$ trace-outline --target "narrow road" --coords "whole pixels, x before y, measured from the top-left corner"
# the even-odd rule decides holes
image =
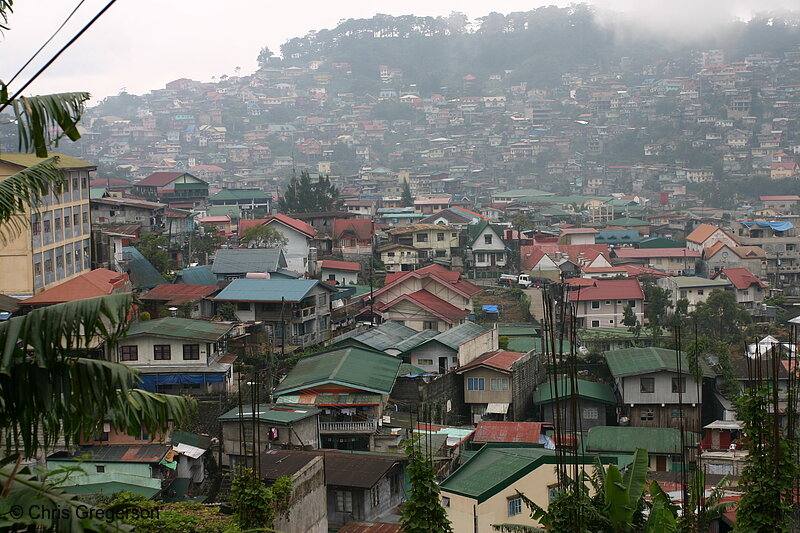
[[[532,317],[540,323],[544,321],[544,310],[542,296],[542,289],[538,288],[529,288],[524,290],[530,301],[529,309]]]

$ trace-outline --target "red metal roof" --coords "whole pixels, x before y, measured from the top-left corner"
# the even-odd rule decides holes
[[[633,265],[622,265],[621,267],[625,270],[630,278],[636,278],[642,276],[667,277],[671,277],[664,272],[651,268],[641,266]]]
[[[605,280],[599,279],[593,281],[594,283],[569,292],[569,301],[613,300],[640,299],[644,299],[644,295],[639,281],[635,279],[613,280]],[[572,286],[572,280],[569,280]]]
[[[768,286],[761,280],[746,268],[726,268],[721,271],[721,277],[726,278],[733,284],[736,289],[741,290],[747,290],[750,286],[755,285],[763,289]]]
[[[380,295],[391,287],[401,283],[407,278],[412,277],[419,279],[426,278],[433,278],[441,284],[451,288],[458,293],[468,298],[470,298],[483,290],[481,288],[462,278],[460,272],[450,270],[438,264],[434,264],[412,271],[398,272],[387,274],[384,287],[374,293],[375,296]]]
[[[531,443],[538,444],[542,432],[543,426],[552,426],[549,424],[544,424],[540,422],[520,422],[498,421],[480,421],[477,425],[473,440],[474,442],[483,443]]]
[[[288,216],[283,214],[279,214],[262,219],[243,219],[239,221],[238,232],[240,236],[248,229],[251,227],[269,224],[271,221],[276,221],[310,237],[316,236],[316,230],[310,225],[305,222]]]
[[[360,272],[361,268],[361,264],[357,262],[342,261],[332,260],[323,260],[321,266],[322,269],[337,270],[351,271]]]
[[[141,297],[142,300],[152,300],[165,301],[166,305],[178,305],[199,300],[219,290],[219,287],[215,286],[184,284],[162,284],[151,289],[148,293]]]
[[[403,301],[411,301],[420,307],[450,324],[469,315],[468,310],[458,308],[440,298],[425,290],[420,290],[410,294],[404,294],[396,298],[390,302],[380,307],[380,311],[384,311]]]
[[[156,172],[139,181],[135,185],[155,186],[160,187],[168,184],[185,174],[185,172]]]
[[[351,522],[338,529],[338,533],[398,533],[402,530],[400,524],[369,522]]]
[[[125,286],[129,283],[128,275],[102,268],[85,273],[30,298],[21,301],[22,305],[48,305],[112,294],[120,289],[131,289]]]
[[[514,363],[526,354],[504,350],[497,350],[499,351],[488,352],[458,369],[458,373],[480,366],[486,366],[498,370],[506,372],[510,372]]]

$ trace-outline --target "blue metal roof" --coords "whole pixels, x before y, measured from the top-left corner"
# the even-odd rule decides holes
[[[314,287],[318,285],[332,292],[336,292],[334,288],[317,280],[289,279],[235,279],[227,287],[216,296],[215,300],[230,301],[271,302],[279,302],[283,300],[290,302],[298,302],[305,298]]]
[[[163,276],[135,247],[129,246],[122,249],[124,260],[124,268],[129,274],[133,288],[152,288],[158,285],[168,283]]]

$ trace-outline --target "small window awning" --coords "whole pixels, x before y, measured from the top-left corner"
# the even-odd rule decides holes
[[[506,414],[508,410],[510,403],[490,403],[487,405],[486,414]]]

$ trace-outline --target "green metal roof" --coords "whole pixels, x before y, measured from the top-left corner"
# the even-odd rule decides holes
[[[178,274],[176,278],[180,283],[187,284],[212,286],[217,284],[217,277],[213,274],[211,265],[202,265],[200,266],[188,267],[181,270]]]
[[[208,207],[206,211],[208,216],[228,216],[232,219],[236,220],[241,218],[241,209],[239,206],[231,205],[223,205],[213,206],[213,205]]]
[[[713,280],[697,276],[676,276],[674,277],[668,278],[674,283],[677,288],[692,288],[696,287],[705,288],[719,288],[729,286],[732,284],[727,280],[717,279]]]
[[[324,383],[335,383],[381,394],[389,394],[393,387],[402,360],[378,351],[353,347],[347,347],[328,351],[301,359],[276,389],[276,395],[282,395],[309,388]]]
[[[555,451],[540,447],[497,447],[487,444],[470,459],[443,481],[440,486],[442,491],[450,492],[477,499],[479,504],[540,466],[549,462],[555,463]]]
[[[644,347],[642,348],[629,348],[607,351],[604,355],[612,375],[619,377],[655,372],[663,370],[678,372],[677,357],[675,350],[655,347]],[[684,374],[689,374],[689,364],[684,352],[680,352],[681,370]],[[711,377],[715,375],[704,361],[700,359],[700,366],[705,377]]]
[[[186,339],[192,339],[207,342],[215,342],[231,330],[233,325],[229,323],[187,319],[174,317],[156,319],[133,323],[130,327],[127,334],[128,338],[139,335],[148,335]]]
[[[541,338],[529,337],[510,337],[508,340],[507,350],[515,352],[527,353],[539,346],[541,346]]]
[[[261,421],[282,424],[289,424],[317,414],[319,411],[312,406],[305,406],[301,407],[297,406],[290,407],[286,406],[277,407],[269,404],[260,404],[256,413],[257,418]],[[239,420],[239,407],[235,407],[217,418],[222,421]],[[247,420],[252,420],[253,413],[251,405],[244,405],[242,411],[242,417]]]
[[[590,429],[584,440],[585,449],[589,452],[621,452],[634,453],[637,448],[643,448],[652,454],[681,454],[680,437],[680,431],[672,428],[657,428],[610,426],[598,426]],[[697,434],[690,432],[686,432],[686,447],[697,445]]]
[[[484,334],[489,331],[485,328],[474,322],[465,322],[465,323],[445,331],[435,336],[432,340],[436,341],[457,351],[458,347],[466,342]]]
[[[19,166],[28,167],[45,160],[47,158],[39,158],[33,154],[19,153],[5,153],[0,156],[0,161],[11,163]],[[85,169],[96,168],[96,165],[70,156],[54,152],[50,152],[49,157],[57,156],[59,160],[56,166],[61,169]]]
[[[538,323],[497,323],[499,337],[500,336],[520,336],[533,337],[539,334],[539,330],[540,328]]]
[[[577,333],[579,340],[584,341],[615,340],[622,339],[635,339],[635,334],[626,328],[608,328],[603,327],[599,328],[586,328],[578,329]]]
[[[220,249],[215,254],[212,270],[214,274],[239,274],[253,272],[267,272],[272,273],[288,266],[282,249],[278,248],[248,249],[243,247],[242,249]]]
[[[423,369],[413,365],[409,363],[401,363],[398,373],[398,376],[406,376],[413,375],[428,374],[429,372]]]
[[[616,405],[617,401],[610,386],[601,383],[578,379],[577,382],[577,391],[579,397],[588,399],[610,405]],[[573,389],[571,380],[563,378],[555,382],[555,388],[550,380],[538,386],[537,390],[533,393],[533,402],[537,404],[543,404],[555,401],[555,392],[557,389],[559,398],[563,399],[567,396],[571,395]]]
[[[501,192],[493,193],[492,197],[493,196],[500,197],[520,197],[531,196],[536,197],[553,196],[553,193],[536,189],[518,189]]]
[[[93,199],[91,200],[102,198],[103,196],[106,192],[106,188],[90,188],[90,199]]]
[[[293,279],[235,279],[215,297],[217,301],[265,302],[301,302],[317,285],[331,292],[338,292],[333,287],[317,280]]]
[[[266,200],[270,198],[267,194],[260,190],[248,189],[223,189],[208,199],[212,202],[217,201],[240,200],[244,201],[255,200]]]
[[[684,248],[686,243],[662,237],[649,237],[640,241],[639,248]]]

